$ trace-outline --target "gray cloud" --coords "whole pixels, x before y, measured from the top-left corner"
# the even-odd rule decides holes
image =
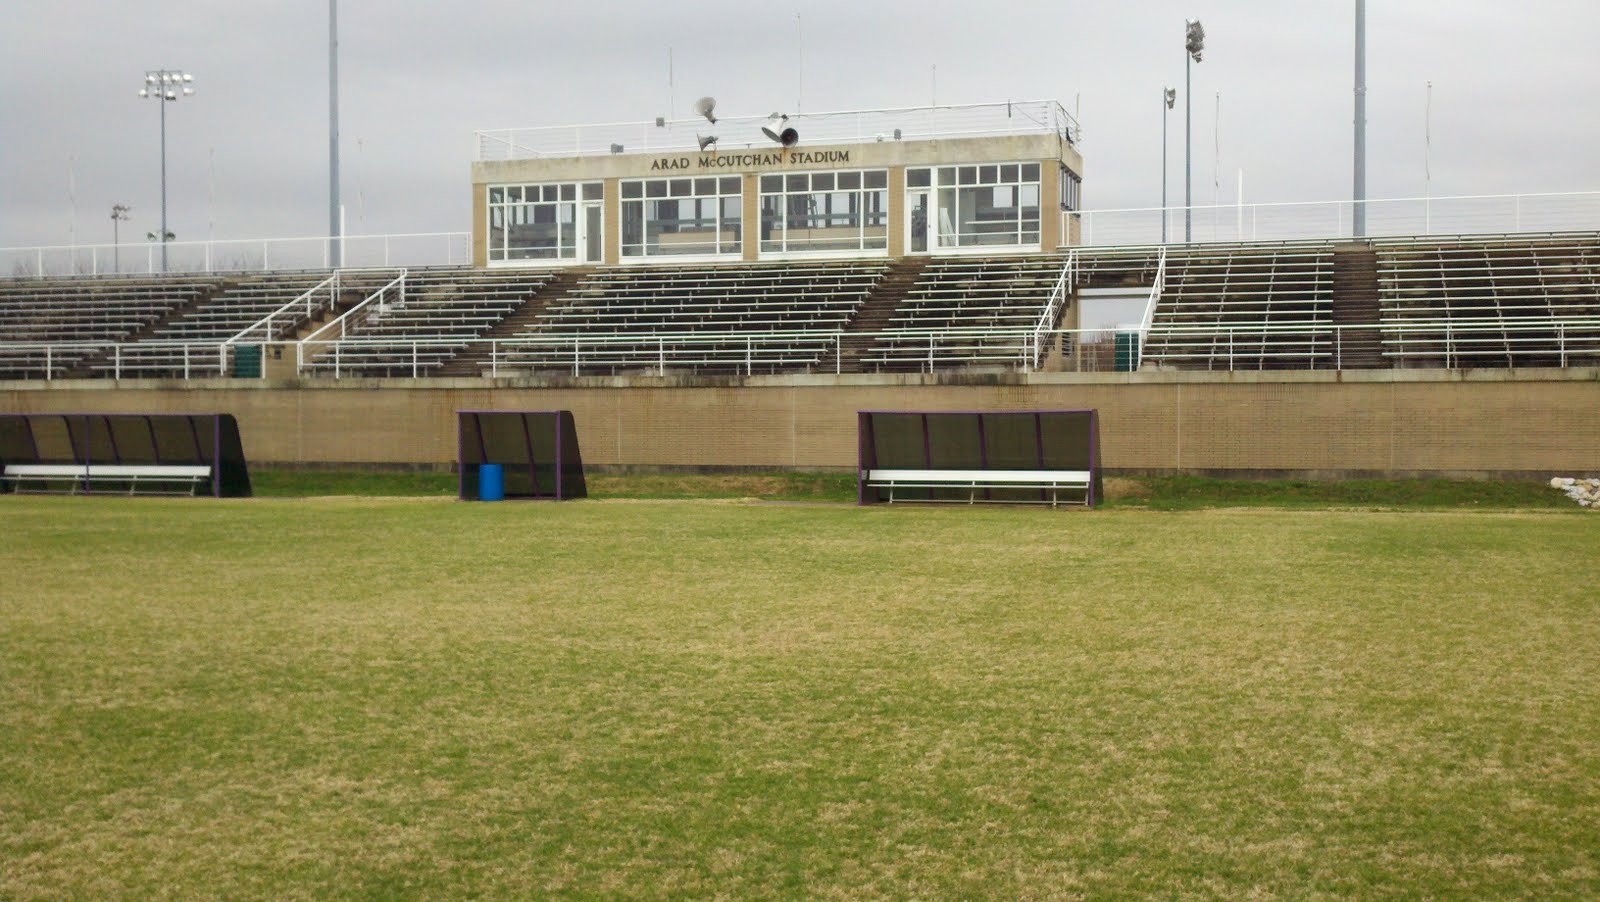
[[[1183,84],[1182,22],[1187,14],[1205,19],[1209,51],[1195,71],[1195,200],[1210,202],[1215,168],[1224,202],[1233,199],[1242,168],[1247,201],[1347,198],[1350,190],[1352,3],[1140,2],[1123,3],[809,0],[805,3],[477,1],[417,4],[347,0],[340,4],[343,192],[350,232],[464,231],[469,211],[468,172],[472,129],[652,118],[667,111],[667,47],[674,48],[677,116],[701,93],[713,93],[730,115],[793,108],[797,99],[796,10],[804,36],[803,105],[812,110],[921,104],[931,99],[933,64],[941,103],[1055,97],[1082,110],[1089,207],[1147,206],[1159,202],[1160,87]],[[170,222],[180,238],[308,235],[326,230],[326,2],[196,2],[180,9],[97,0],[18,0],[0,37],[0,245],[68,244],[70,237],[69,171],[75,184],[77,242],[107,242],[111,203],[132,203],[135,218],[124,234],[154,230],[159,212],[157,105],[134,97],[145,68],[183,67],[195,74],[197,94],[168,108]],[[1600,142],[1591,36],[1600,31],[1600,5],[1588,0],[1538,0],[1521,4],[1387,0],[1369,9],[1370,195],[1410,196],[1422,193],[1424,82],[1434,81],[1432,190],[1435,195],[1595,189]],[[1182,103],[1170,119],[1172,196],[1181,197]],[[1213,131],[1215,96],[1221,92],[1220,129]]]

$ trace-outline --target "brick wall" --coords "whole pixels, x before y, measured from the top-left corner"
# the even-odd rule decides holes
[[[113,383],[104,381],[10,384],[0,390],[0,407],[7,411],[230,412],[238,417],[248,457],[255,463],[409,465],[446,465],[453,461],[455,409],[573,409],[586,463],[613,466],[735,468],[849,468],[855,463],[855,412],[860,409],[1099,408],[1105,466],[1127,472],[1208,472],[1242,474],[1463,474],[1532,476],[1600,471],[1600,370],[1540,371],[1378,371],[1358,373],[1138,374],[1107,376],[1049,373],[957,377],[813,376],[713,380],[609,379],[551,382],[467,379],[328,383]]]

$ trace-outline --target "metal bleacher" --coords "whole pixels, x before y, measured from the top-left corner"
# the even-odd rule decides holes
[[[523,306],[552,278],[551,270],[497,271],[451,268],[406,271],[402,291],[392,292],[383,303],[352,311],[339,340],[313,347],[304,365],[308,372],[358,376],[414,376],[435,372],[509,315]],[[395,274],[367,275],[364,281],[351,280],[350,285],[365,290],[379,290]]]
[[[1245,245],[1173,247],[1168,250],[1163,287],[1152,318],[1142,358],[1146,365],[1189,370],[1332,369],[1335,346],[1332,327],[1333,244],[1325,241],[1271,246]]]
[[[54,378],[67,375],[104,351],[107,344],[126,341],[137,333],[172,315],[174,311],[201,303],[218,289],[217,281],[201,278],[176,278],[81,277],[44,280],[0,280],[0,379]]]
[[[1510,367],[1600,365],[1600,234],[1585,234],[1479,237],[1429,241],[1374,241],[1378,259],[1379,295],[1383,318],[1383,353],[1394,367]]]
[[[1028,330],[1035,328],[1068,259],[1064,254],[937,258],[930,261],[871,349],[860,360],[867,371],[915,371],[975,367],[1014,367],[1027,363],[1033,348]]]
[[[532,324],[510,337],[498,352],[497,369],[571,372],[577,363],[586,372],[677,369],[699,372],[776,372],[824,366],[837,351],[839,332],[845,329],[889,267],[884,260],[728,264],[713,266],[612,266],[589,272],[563,297],[554,300]]]
[[[117,373],[141,377],[179,377],[191,375],[197,366],[226,368],[227,359],[211,349],[254,325],[324,280],[328,272],[308,271],[237,278],[225,284],[212,298],[163,321],[119,350],[114,359],[102,355],[89,366],[97,374]],[[297,328],[305,322],[302,317],[285,317],[281,323],[273,323],[270,335],[261,334],[260,339],[277,340],[292,338]]]

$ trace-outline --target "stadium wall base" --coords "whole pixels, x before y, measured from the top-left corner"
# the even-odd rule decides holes
[[[0,410],[19,412],[227,412],[237,416],[247,452],[256,466],[447,470],[455,458],[454,412],[459,409],[572,409],[587,465],[597,470],[732,472],[784,469],[849,471],[856,461],[856,411],[863,409],[1099,409],[1103,450],[1108,474],[1300,478],[1415,477],[1541,478],[1600,470],[1600,368],[1536,370],[1389,370],[1336,372],[1067,374],[1007,373],[747,377],[607,377],[555,379],[72,381],[0,383]]]

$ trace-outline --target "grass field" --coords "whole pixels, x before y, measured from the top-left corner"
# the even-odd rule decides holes
[[[1593,563],[1600,517],[1572,512],[1395,512],[1258,509],[1073,512],[633,500],[483,505],[420,498],[192,501],[0,497],[5,563],[0,600],[0,898],[132,896],[920,896],[1597,896],[1600,892],[1600,602]]]

